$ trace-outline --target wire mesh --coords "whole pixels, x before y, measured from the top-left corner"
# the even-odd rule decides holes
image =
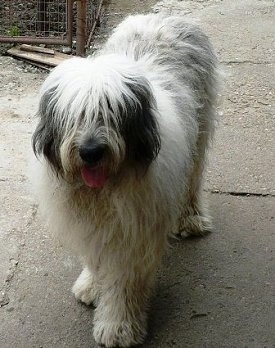
[[[18,0],[14,0],[2,1],[0,2],[0,35],[11,37],[25,36],[40,37],[56,37],[65,36],[67,29],[67,0],[30,0],[26,1]]]
[[[85,47],[88,47],[96,27],[100,22],[104,0],[30,0],[26,1],[22,0],[0,0],[0,42],[9,43],[7,42],[30,43],[42,43],[50,45],[69,45],[71,48],[76,40],[76,53],[81,55],[85,52]],[[79,8],[82,9],[80,14]]]

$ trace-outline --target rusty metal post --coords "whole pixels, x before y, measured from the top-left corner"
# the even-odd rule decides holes
[[[66,3],[67,6],[66,7],[67,14],[66,18],[67,24],[66,30],[67,30],[66,34],[66,38],[68,43],[70,47],[71,48],[72,48],[73,34],[73,1],[75,0],[67,0]]]
[[[84,56],[85,52],[86,37],[87,23],[87,0],[78,0],[77,3],[77,9],[76,30],[76,54],[80,56]]]

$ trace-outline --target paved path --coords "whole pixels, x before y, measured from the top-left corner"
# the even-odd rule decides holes
[[[205,238],[173,243],[173,247],[166,257],[158,276],[158,284],[151,311],[149,336],[143,347],[160,348],[176,347],[183,348],[275,348],[275,263],[274,259],[275,239],[275,164],[274,67],[275,1],[245,0],[201,1],[145,1],[111,0],[105,29],[100,33],[104,36],[115,23],[127,13],[147,11],[154,5],[154,9],[200,18],[202,26],[211,38],[225,69],[226,80],[219,111],[221,116],[214,146],[210,155],[210,162],[205,185],[215,223],[215,232]],[[35,108],[37,88],[45,76],[29,70],[10,58],[0,56],[0,113],[1,117],[0,138],[0,302],[0,348],[62,348],[85,348],[96,347],[92,335],[93,309],[77,303],[69,291],[80,270],[80,266],[72,256],[54,242],[36,217],[36,209],[27,184],[26,171],[30,149],[30,138],[34,125],[32,114]]]

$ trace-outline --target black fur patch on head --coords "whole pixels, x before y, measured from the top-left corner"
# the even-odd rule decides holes
[[[51,103],[51,99],[55,92],[55,89],[53,89],[43,95],[40,100],[39,109],[37,114],[40,118],[40,119],[32,138],[32,142],[33,150],[36,156],[40,155],[44,155],[52,167],[57,173],[61,173],[62,169],[60,155],[59,150],[61,142],[61,135],[59,134],[57,125],[55,124],[54,115],[54,103]]]
[[[133,80],[127,83],[127,87],[135,97],[137,101],[130,100],[124,95],[125,108],[122,112],[121,119],[120,131],[124,139],[126,146],[126,158],[129,163],[133,162],[138,164],[146,171],[150,164],[157,156],[159,152],[161,143],[160,138],[159,129],[155,114],[156,110],[155,102],[151,88],[147,80],[141,77],[137,80]]]

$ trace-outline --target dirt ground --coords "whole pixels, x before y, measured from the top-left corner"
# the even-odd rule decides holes
[[[184,348],[275,348],[275,262],[274,258],[275,236],[274,214],[275,210],[275,168],[274,63],[275,31],[274,22],[275,8],[273,0],[206,0],[184,1],[175,0],[153,1],[141,1],[112,0],[105,14],[104,22],[92,50],[101,44],[114,26],[126,15],[131,13],[153,11],[164,11],[197,18],[213,42],[225,73],[225,85],[219,110],[220,120],[210,157],[205,186],[205,193],[208,198],[216,230],[206,238],[174,242],[158,273],[157,286],[151,307],[148,338],[142,347],[163,348],[175,347]],[[61,246],[56,244],[36,216],[37,207],[33,198],[28,178],[31,135],[35,126],[34,115],[37,103],[37,92],[47,73],[10,57],[0,55],[0,239],[0,348],[58,347],[75,348],[96,347],[92,334],[93,309],[77,303],[69,290],[81,269],[76,259]]]

